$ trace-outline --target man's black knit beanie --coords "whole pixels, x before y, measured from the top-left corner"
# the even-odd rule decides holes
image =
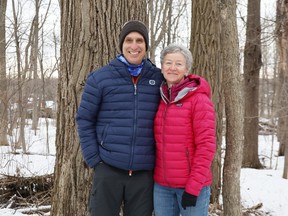
[[[134,20],[133,21],[129,21],[124,24],[121,31],[119,38],[119,47],[122,53],[122,48],[124,40],[127,35],[132,32],[136,32],[140,33],[143,37],[145,41],[146,49],[147,52],[149,44],[148,32],[146,27],[145,24],[140,21]]]

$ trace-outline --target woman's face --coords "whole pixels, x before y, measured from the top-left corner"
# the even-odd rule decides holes
[[[177,84],[183,80],[186,75],[187,77],[189,71],[186,66],[186,60],[183,54],[182,54],[178,52],[174,53],[170,53],[165,56],[162,64],[161,67],[162,72],[166,80],[169,87],[170,87],[173,85]]]

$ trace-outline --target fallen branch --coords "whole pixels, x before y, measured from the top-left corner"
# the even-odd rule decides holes
[[[49,206],[42,206],[36,207],[32,208],[34,207],[29,208],[19,209],[18,212],[21,212],[23,214],[35,214],[44,215],[44,213],[50,212],[51,208],[50,204]]]
[[[1,202],[0,208],[6,207],[7,208],[17,208],[21,207],[21,208],[25,207],[45,205],[51,205],[51,193],[53,185],[53,174],[48,175],[31,177],[4,176],[4,178],[1,178],[0,187],[0,204]]]

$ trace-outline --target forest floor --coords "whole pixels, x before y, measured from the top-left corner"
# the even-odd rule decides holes
[[[51,198],[53,186],[53,174],[49,174],[49,175],[30,177],[5,176],[1,178],[0,189],[0,208],[9,208],[14,209],[19,211],[23,214],[32,215],[49,215],[51,204]],[[262,203],[260,203],[248,209],[242,209],[243,216],[263,216],[267,214],[260,210],[262,206]],[[220,205],[215,205],[211,204],[209,208],[209,216],[223,216],[223,207]]]

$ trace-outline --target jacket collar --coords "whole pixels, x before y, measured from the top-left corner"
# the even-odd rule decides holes
[[[188,93],[197,89],[200,84],[199,79],[196,79],[196,77],[192,78],[191,76],[188,76],[178,84],[174,85],[173,84],[171,88],[168,88],[166,81],[163,82],[160,88],[160,90],[161,96],[165,103],[174,103],[180,100],[185,97]]]

